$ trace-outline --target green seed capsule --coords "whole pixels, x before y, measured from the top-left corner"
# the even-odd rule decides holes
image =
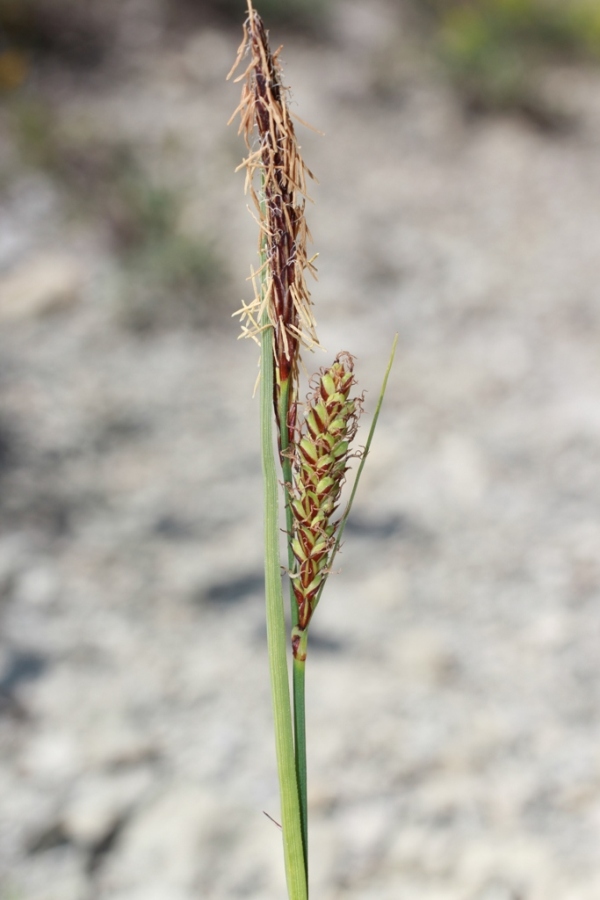
[[[303,438],[300,442],[300,447],[303,454],[306,460],[310,462],[317,462],[319,455],[317,449],[313,443],[306,438]]]
[[[320,472],[327,470],[331,468],[335,461],[334,456],[328,453],[318,459],[315,466],[316,470]]]
[[[342,457],[345,463],[349,449],[349,441],[345,440],[339,442],[333,450],[332,455],[335,460],[340,460]]]
[[[294,555],[297,560],[301,562],[305,561],[307,557],[304,551],[300,542],[297,538],[293,538],[291,544]]]
[[[316,490],[316,495],[323,495],[331,493],[336,484],[335,480],[329,476],[320,479],[317,485]]]
[[[334,393],[336,389],[336,385],[334,379],[330,373],[325,373],[321,379],[321,392],[322,396],[327,397]]]

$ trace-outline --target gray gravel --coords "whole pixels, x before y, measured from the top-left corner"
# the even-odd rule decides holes
[[[367,390],[365,435],[394,331],[400,334],[397,365],[340,563],[315,620],[308,672],[312,897],[326,900],[596,900],[600,895],[600,315],[597,296],[600,241],[600,74],[578,68],[547,71],[543,87],[574,119],[570,131],[554,137],[513,116],[466,120],[452,91],[418,64],[401,71],[390,98],[372,93],[374,65],[396,19],[384,3],[369,15],[349,2],[332,48],[286,41],[286,73],[299,113],[327,134],[301,133],[306,159],[320,178],[309,220],[320,257],[314,296],[325,354],[307,362],[315,369],[342,348],[355,352],[361,387]],[[244,280],[255,251],[254,225],[244,209],[241,177],[231,175],[242,147],[225,123],[238,92],[221,80],[234,56],[237,36],[206,29],[172,45],[147,45],[121,84],[98,84],[59,94],[64,115],[135,140],[186,189],[185,227],[211,233],[231,259],[231,299],[204,329],[162,328],[140,336],[123,328],[114,300],[118,272],[101,233],[70,218],[67,201],[46,176],[23,172],[3,191],[0,251],[5,286],[30,273],[38,300],[5,315],[0,284],[0,617],[0,897],[4,900],[191,900],[195,898],[282,898],[285,894],[279,832],[261,813],[278,814],[261,588],[261,498],[254,346],[238,343],[229,315],[249,289]],[[40,274],[51,257],[65,277],[40,293]],[[1,156],[11,158],[10,136],[3,135]],[[175,159],[163,148],[177,139]]]

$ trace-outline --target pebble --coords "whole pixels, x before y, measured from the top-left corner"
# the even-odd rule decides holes
[[[113,713],[98,721],[95,727],[89,729],[82,740],[82,753],[87,767],[93,770],[102,769],[116,769],[135,765],[156,759],[160,754],[160,748],[152,737],[133,725],[124,714]]]
[[[56,571],[49,565],[38,564],[31,566],[22,572],[16,580],[13,591],[14,602],[41,608],[51,606],[57,601],[60,591],[60,584]]]
[[[213,841],[215,853],[226,836],[221,834],[223,827],[223,808],[218,799],[196,784],[183,782],[168,783],[133,817],[124,830],[118,845],[103,871],[101,882],[107,896],[120,896],[120,892],[142,890],[145,885],[151,885],[155,891],[163,890],[167,897],[173,891],[192,891],[201,874],[203,866],[210,865],[212,859],[206,854]]]
[[[151,770],[142,768],[131,772],[93,775],[86,777],[77,786],[60,814],[58,824],[63,834],[75,844],[85,849],[92,849],[102,845],[128,816],[152,785],[153,777]]]
[[[80,770],[81,764],[81,757],[79,743],[73,734],[66,730],[54,730],[46,729],[32,736],[23,749],[20,761],[20,770],[34,780],[47,784],[60,783]]]
[[[6,323],[38,318],[47,314],[71,307],[80,299],[84,281],[83,273],[79,264],[75,259],[58,253],[45,253],[27,261],[0,279],[0,322]]]

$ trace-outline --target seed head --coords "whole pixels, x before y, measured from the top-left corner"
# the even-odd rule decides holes
[[[293,481],[291,493],[291,505],[293,517],[292,550],[297,563],[297,570],[292,573],[292,584],[298,607],[298,625],[303,629],[308,625],[322,584],[328,573],[328,566],[338,523],[332,519],[338,505],[350,454],[350,444],[356,432],[361,406],[361,398],[351,398],[349,394],[355,382],[353,371],[353,357],[347,353],[340,353],[331,367],[322,369],[317,379],[313,392],[309,395],[307,409],[293,449]]]
[[[263,22],[248,0],[248,14],[244,27],[244,35],[230,77],[244,58],[249,57],[247,68],[235,81],[243,81],[241,102],[232,117],[240,115],[239,132],[244,135],[249,154],[239,168],[246,168],[246,189],[251,195],[257,210],[260,227],[259,249],[265,260],[255,278],[255,300],[240,310],[243,334],[254,338],[260,332],[265,309],[275,334],[274,347],[277,388],[291,376],[296,378],[300,345],[313,346],[317,343],[310,296],[305,279],[305,269],[314,270],[306,251],[308,232],[305,220],[306,176],[313,177],[300,155],[278,58],[281,48],[271,53]],[[261,175],[262,185],[258,190],[255,183],[257,172]]]

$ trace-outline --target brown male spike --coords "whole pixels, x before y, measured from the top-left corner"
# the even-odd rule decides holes
[[[306,268],[314,273],[312,262],[307,256],[306,245],[309,236],[305,219],[306,175],[313,177],[300,155],[278,58],[281,47],[275,53],[271,52],[263,22],[248,0],[248,15],[244,25],[244,35],[230,77],[245,57],[250,57],[247,68],[235,81],[244,81],[241,100],[230,121],[239,113],[240,117],[239,133],[243,134],[249,154],[239,168],[246,168],[246,190],[250,192],[257,210],[260,227],[259,246],[264,262],[254,280],[259,282],[253,302],[240,309],[243,335],[254,337],[261,331],[265,311],[274,330],[275,380],[275,409],[279,420],[279,398],[283,383],[293,387],[289,392],[288,411],[294,399],[300,344],[311,347],[318,343],[305,274]],[[262,184],[259,192],[254,183],[257,172],[261,174]]]

